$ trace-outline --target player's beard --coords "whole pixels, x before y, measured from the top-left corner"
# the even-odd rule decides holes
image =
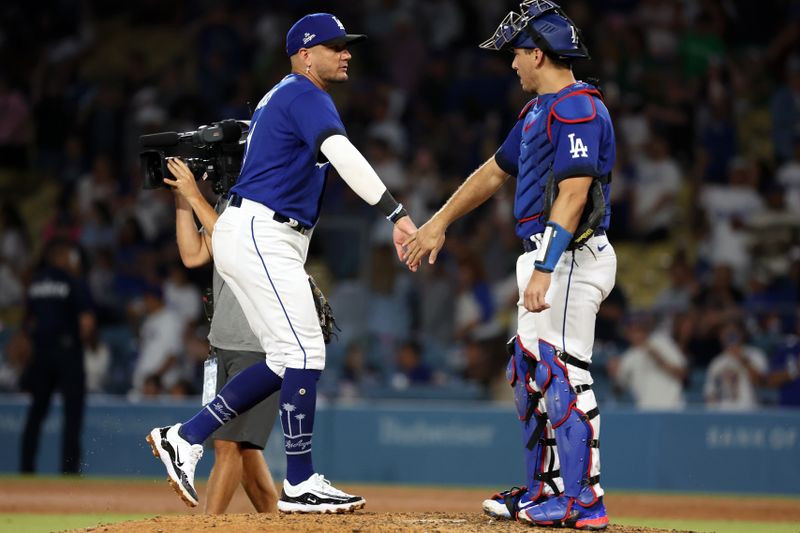
[[[339,67],[335,72],[331,78],[330,83],[343,83],[349,80],[349,75],[348,70],[341,70]]]

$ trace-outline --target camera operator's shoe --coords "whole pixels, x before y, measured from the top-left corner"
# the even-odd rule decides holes
[[[366,503],[363,497],[348,494],[334,487],[322,475],[315,473],[305,481],[293,486],[285,479],[282,493],[278,503],[278,508],[281,512],[290,513],[339,513],[350,512],[364,507]]]
[[[550,498],[547,496],[541,496],[535,501],[530,501],[530,494],[526,487],[513,487],[510,489],[496,494],[489,499],[483,501],[482,507],[485,514],[497,519],[513,520],[517,520],[517,514],[521,511],[543,502]]]
[[[579,499],[562,496],[553,497],[542,503],[519,512],[518,517],[519,522],[527,522],[533,525],[540,526],[565,527],[584,530],[598,530],[605,529],[609,523],[608,517],[603,502],[603,498],[599,497],[593,504],[587,507],[580,504]]]
[[[180,436],[178,432],[181,424],[161,428],[154,428],[146,438],[150,444],[154,455],[162,461],[166,468],[169,483],[187,505],[193,507],[198,504],[198,496],[194,486],[194,475],[196,466],[203,454],[203,447],[199,444],[191,444]]]

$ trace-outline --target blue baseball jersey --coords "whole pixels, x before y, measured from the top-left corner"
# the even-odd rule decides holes
[[[242,169],[238,181],[231,191],[247,199],[258,202],[285,216],[295,219],[303,226],[312,227],[318,219],[329,165],[318,149],[325,139],[334,134],[346,135],[345,128],[330,96],[302,75],[290,74],[270,90],[259,103],[252,117]]]
[[[546,221],[542,219],[545,188],[551,173],[557,183],[570,177],[587,176],[609,180],[615,159],[615,139],[612,122],[598,90],[590,84],[577,82],[556,93],[540,95],[529,102],[520,115],[518,120],[495,155],[495,159],[502,170],[517,178],[514,211],[517,235],[523,240],[543,231]],[[607,229],[610,221],[610,183],[603,185],[607,211],[598,229]]]

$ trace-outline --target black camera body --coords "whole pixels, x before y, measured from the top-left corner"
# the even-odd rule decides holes
[[[154,189],[167,186],[162,179],[172,176],[166,165],[167,158],[176,157],[182,159],[188,166],[196,180],[206,179],[211,180],[213,189],[216,194],[225,194],[235,183],[240,173],[250,121],[229,119],[202,126],[195,131],[183,132],[164,132],[140,136],[140,162],[143,174],[143,189]]]

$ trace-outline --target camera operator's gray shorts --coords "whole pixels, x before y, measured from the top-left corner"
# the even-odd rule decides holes
[[[230,422],[224,425],[212,434],[210,438],[242,443],[243,447],[259,449],[264,449],[271,431],[275,423],[278,411],[279,395],[279,390]],[[212,348],[218,359],[217,368],[217,394],[224,385],[237,374],[248,367],[254,364],[265,362],[265,355],[259,352],[245,351],[234,351],[217,348]]]

